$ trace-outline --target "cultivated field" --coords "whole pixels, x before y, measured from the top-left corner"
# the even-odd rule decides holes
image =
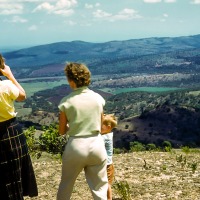
[[[186,153],[181,150],[172,150],[172,152],[137,152],[121,154],[114,154],[115,174],[115,180],[114,187],[119,183],[124,183],[126,180],[130,188],[131,199],[136,200],[200,200],[200,168],[199,164],[200,159],[200,155],[199,151],[191,153]],[[38,159],[33,158],[33,162],[37,178],[39,190],[39,196],[32,199],[34,200],[52,200],[56,199],[56,193],[60,179],[61,167],[61,161],[48,154],[45,153]],[[76,181],[72,197],[73,200],[92,200],[91,194],[85,180],[83,172],[81,173]],[[113,200],[118,200],[123,199],[123,196],[118,193],[119,189],[113,191]],[[26,200],[31,199],[27,197]]]

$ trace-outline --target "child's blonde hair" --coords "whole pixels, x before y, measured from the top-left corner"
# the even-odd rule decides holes
[[[112,129],[116,127],[117,125],[117,118],[113,115],[115,114],[104,114],[103,120],[103,124],[107,126],[111,126]]]

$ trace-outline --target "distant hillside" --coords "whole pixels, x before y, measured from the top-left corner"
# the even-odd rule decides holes
[[[106,100],[106,104],[104,110],[105,113],[114,113],[118,118],[118,125],[115,131],[114,146],[120,148],[124,147],[128,149],[130,141],[138,141],[146,144],[150,143],[154,143],[159,146],[166,140],[171,142],[175,148],[182,145],[195,146],[200,147],[200,90],[185,90],[155,93],[145,92],[128,92],[115,95],[98,90],[94,90],[101,94]],[[61,99],[68,94],[71,90],[66,84],[52,89],[37,92],[30,98],[28,98],[23,106],[32,109],[32,113],[21,118],[21,122],[27,127],[33,125],[39,128],[43,125],[47,125],[58,122],[58,105]]]
[[[124,73],[153,73],[160,72],[158,73],[184,71],[199,71],[200,59],[200,35],[194,35],[196,36],[176,37],[172,38],[168,37],[162,38],[155,38],[135,39],[123,41],[113,41],[102,43],[91,43],[80,41],[66,42],[62,42],[32,47],[10,52],[4,53],[7,63],[14,69],[18,77],[54,76],[63,74],[63,69],[66,62],[82,62],[87,63],[93,74]]]
[[[186,146],[195,147],[200,146],[200,109],[189,108],[185,107],[181,107],[173,105],[163,105],[157,107],[151,111],[145,112],[139,116],[135,117],[130,117],[132,118],[122,120],[119,125],[115,131],[115,146],[129,148],[130,141],[138,141],[142,143],[147,144],[153,143],[159,146],[161,145],[163,141],[170,141],[174,147],[179,148],[177,147]]]
[[[181,90],[183,91],[176,91],[155,93],[145,92],[129,92],[123,93],[109,97],[106,102],[105,113],[115,113],[119,120],[119,124],[115,132],[115,147],[124,147],[129,148],[130,141],[138,141],[146,144],[151,143],[159,145],[166,140],[170,141],[174,147],[179,147],[182,145],[186,145],[194,147],[196,146],[200,147],[200,103],[199,99],[200,95],[199,91]]]

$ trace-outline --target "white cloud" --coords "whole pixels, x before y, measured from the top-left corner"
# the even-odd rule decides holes
[[[146,3],[158,3],[162,2],[162,0],[142,0]],[[163,0],[163,2],[168,3],[174,3],[177,1],[175,0]]]
[[[0,5],[0,15],[6,15],[17,14],[21,14],[23,11],[23,5],[14,3],[12,4],[1,2]]]
[[[77,24],[75,21],[69,20],[68,23],[70,26],[73,26]]]
[[[200,0],[192,0],[191,3],[194,4],[200,4]]]
[[[100,3],[97,3],[93,5],[94,4],[87,4],[86,2],[85,7],[87,9],[93,9],[95,7],[99,7],[100,5]]]
[[[157,3],[161,2],[161,0],[142,0],[146,3]]]
[[[68,16],[72,15],[74,12],[71,8],[70,10],[55,10],[54,13],[55,14],[59,15]]]
[[[37,6],[33,11],[33,12],[42,11],[46,11],[50,14],[54,14],[68,16],[74,13],[72,9],[72,7],[73,7],[77,4],[77,0],[60,0],[55,2],[57,3],[55,5],[53,4],[48,3],[50,2],[45,2]]]
[[[118,20],[128,20],[136,18],[141,18],[141,16],[140,16],[136,13],[138,12],[133,9],[131,9],[125,8],[116,15],[115,14],[111,20],[113,21]]]
[[[100,3],[96,3],[95,6],[95,7],[99,7],[100,5]]]
[[[92,9],[94,6],[91,4],[87,4],[86,2],[85,7],[87,9]]]
[[[36,25],[33,25],[29,27],[28,30],[31,31],[36,31],[38,29]]]
[[[19,0],[20,2],[24,1],[25,2],[47,2],[45,1],[51,2],[55,2],[57,0]]]
[[[163,16],[164,17],[158,20],[161,22],[165,22],[168,17],[169,17],[168,14],[164,13]]]
[[[24,23],[28,22],[28,20],[20,17],[18,16],[13,16],[13,18],[8,22],[17,23]]]
[[[113,15],[111,14],[106,12],[98,9],[97,11],[93,12],[94,17],[97,18],[105,18],[110,17]]]
[[[78,3],[77,2],[76,0],[60,0],[56,3],[55,7],[56,11],[58,9],[69,9]]]
[[[167,20],[163,18],[164,19],[160,19],[160,22],[165,22]]]
[[[43,3],[36,7],[33,12],[40,11],[41,10],[52,11],[54,8],[55,7],[47,2],[46,2],[44,3]]]
[[[169,3],[175,3],[177,1],[175,0],[164,0],[164,2]]]
[[[141,16],[136,13],[138,12],[133,9],[126,8],[124,9],[117,14],[115,15],[106,12],[101,10],[96,10],[98,11],[93,12],[94,17],[97,18],[101,18],[105,20],[111,21],[114,22],[112,21],[123,20],[128,20],[136,18],[141,18]]]
[[[163,15],[166,19],[168,16],[168,14],[164,13]]]
[[[1,2],[5,3],[9,3],[10,4],[18,2],[23,4],[24,3],[31,2],[29,3],[34,2],[32,3],[37,2],[41,2],[39,3],[43,2],[47,2],[45,1],[51,2],[55,2],[58,0],[0,0],[0,3],[3,3]]]

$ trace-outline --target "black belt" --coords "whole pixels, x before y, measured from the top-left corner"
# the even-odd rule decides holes
[[[10,125],[10,124],[16,120],[15,116],[14,118],[12,118],[8,120],[1,122],[0,123],[0,127],[6,127]]]

